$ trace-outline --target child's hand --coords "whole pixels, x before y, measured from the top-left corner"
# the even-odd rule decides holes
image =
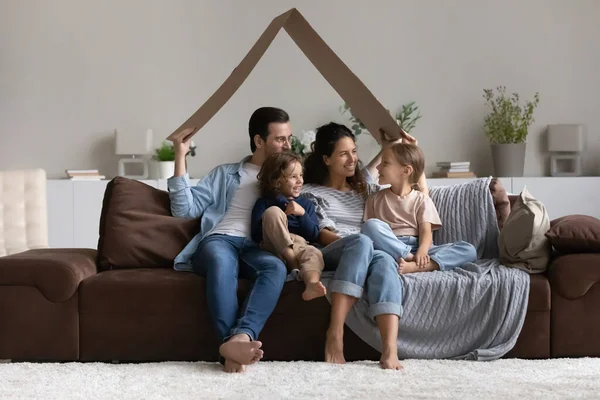
[[[285,212],[286,215],[290,215],[303,216],[305,213],[305,209],[296,202],[292,200],[287,204]]]
[[[419,249],[415,254],[415,258],[414,260],[418,267],[421,268],[425,268],[430,261],[430,258],[426,250],[423,250]]]

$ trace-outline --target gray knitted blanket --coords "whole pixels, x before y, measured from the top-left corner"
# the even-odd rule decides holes
[[[476,246],[479,259],[451,272],[432,272],[401,275],[403,309],[399,324],[398,345],[399,358],[493,360],[501,357],[514,347],[525,318],[529,292],[529,275],[521,270],[504,267],[498,260],[498,227],[492,198],[488,187],[491,178],[482,178],[471,182],[444,187],[433,187],[430,191],[443,223],[443,228],[434,234],[434,244],[440,244],[464,240]],[[381,339],[375,323],[368,315],[368,305],[365,294],[356,304],[345,322],[362,340],[381,352]],[[324,273],[324,285],[328,281]]]

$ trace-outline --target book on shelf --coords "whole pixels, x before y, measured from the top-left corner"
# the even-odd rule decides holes
[[[79,175],[96,175],[100,174],[98,169],[80,169],[82,170],[76,169],[67,169],[65,171],[68,176]]]
[[[457,172],[439,171],[435,171],[432,175],[433,178],[475,178],[476,176],[473,172],[469,171],[463,172]]]
[[[437,162],[436,165],[439,170],[433,173],[433,178],[463,178],[476,177],[474,173],[470,171],[470,161],[443,161],[441,162]]]
[[[98,169],[82,169],[78,170],[74,169],[67,169],[65,171],[68,178],[72,180],[100,180],[105,179],[105,176],[100,174]]]
[[[80,176],[72,176],[68,179],[73,180],[83,180],[81,181],[88,180],[86,181],[93,180],[101,180],[107,178],[103,175],[84,175]]]

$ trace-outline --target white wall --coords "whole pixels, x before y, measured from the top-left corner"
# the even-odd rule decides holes
[[[0,169],[44,167],[52,178],[63,176],[66,168],[99,168],[107,177],[117,174],[112,129],[154,129],[157,144],[196,110],[232,71],[274,17],[295,5],[326,41],[385,106],[394,110],[407,101],[417,100],[423,115],[415,132],[426,152],[429,172],[440,160],[470,160],[479,175],[491,174],[491,154],[481,126],[485,111],[481,89],[503,85],[529,99],[538,90],[542,99],[529,138],[525,175],[545,175],[548,169],[541,131],[549,123],[585,123],[589,140],[584,173],[600,175],[600,22],[600,0],[459,0],[324,1],[258,0],[249,1],[147,0],[51,0],[0,0]],[[343,101],[300,52],[285,32],[281,32],[244,85],[195,138],[201,145],[198,156],[188,161],[192,175],[200,176],[217,163],[238,160],[248,152],[247,121],[252,111],[263,104],[279,106],[290,112],[296,132],[330,121],[346,122],[337,109]],[[365,159],[375,151],[371,137],[360,137],[361,155]]]

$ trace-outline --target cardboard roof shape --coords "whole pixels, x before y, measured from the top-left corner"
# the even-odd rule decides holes
[[[197,133],[222,107],[232,96],[247,78],[281,29],[285,30],[309,60],[349,106],[354,114],[365,126],[378,142],[380,141],[380,129],[392,138],[399,138],[402,132],[396,121],[367,88],[329,47],[295,7],[276,17],[272,21],[244,58],[220,87],[201,107],[166,139],[172,140],[183,134],[182,130],[186,128],[195,128],[192,132],[186,135],[187,140]]]

